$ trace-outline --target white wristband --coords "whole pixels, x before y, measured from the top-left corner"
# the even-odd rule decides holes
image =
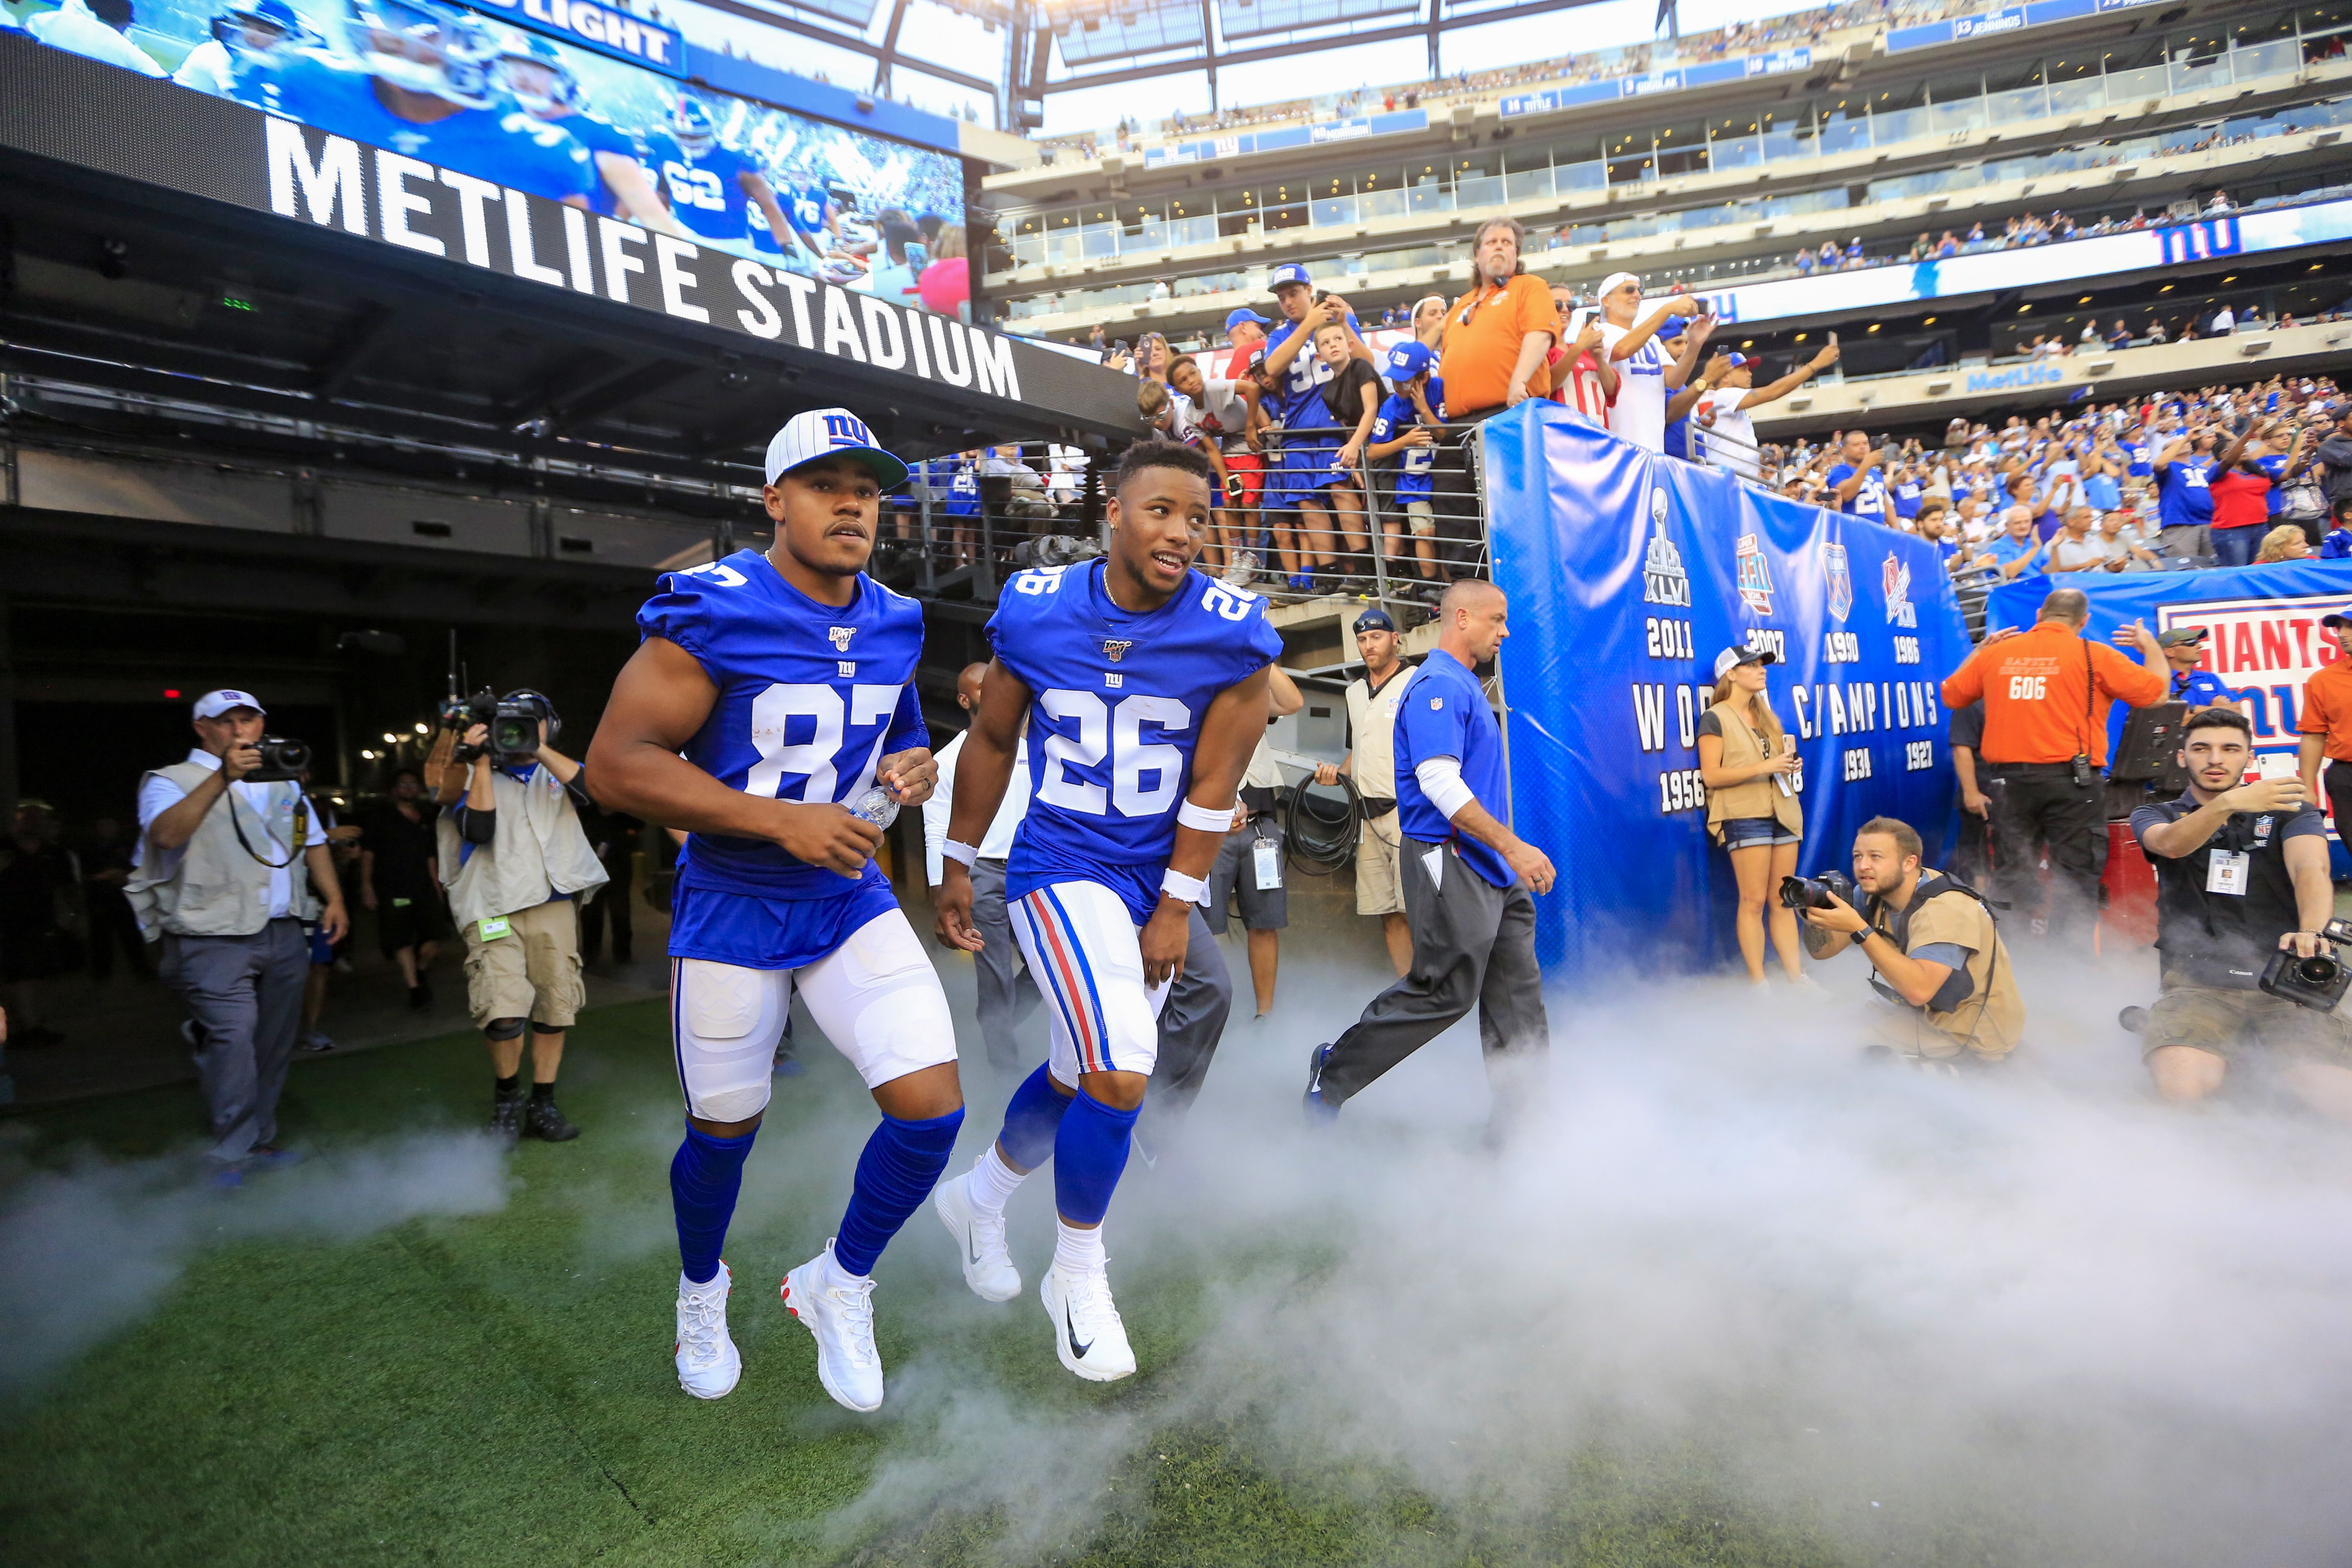
[[[1230,829],[1234,809],[1230,806],[1222,809],[1202,805],[1187,799],[1180,804],[1177,818],[1179,826],[1201,831],[1223,834]]]
[[[949,838],[941,844],[940,850],[943,858],[955,861],[970,870],[978,857],[977,849],[971,845]]]
[[[1175,897],[1183,904],[1199,904],[1203,900],[1207,886],[1203,879],[1184,876],[1171,868],[1163,872],[1162,893]]]

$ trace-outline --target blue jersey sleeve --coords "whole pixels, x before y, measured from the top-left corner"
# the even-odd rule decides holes
[[[711,640],[715,608],[705,584],[696,582],[697,573],[667,574],[657,581],[656,595],[642,606],[636,618],[641,638],[661,637],[685,649],[715,676],[716,660]],[[707,566],[698,572],[711,572]]]
[[[898,709],[884,737],[881,752],[886,755],[916,747],[929,749],[930,740],[915,686],[911,682],[903,689]]]

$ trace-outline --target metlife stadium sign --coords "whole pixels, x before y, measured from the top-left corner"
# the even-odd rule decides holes
[[[1907,265],[1888,265],[1751,284],[1697,295],[1722,321],[1748,323],[1821,315],[1848,316],[1879,308],[2094,278],[2106,279],[2221,256],[2251,255],[2352,240],[2352,199],[2198,219],[2187,223],[2029,247],[1980,253]]]

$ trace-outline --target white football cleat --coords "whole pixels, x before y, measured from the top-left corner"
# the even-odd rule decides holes
[[[865,1414],[878,1408],[884,1398],[883,1370],[874,1339],[872,1303],[873,1279],[848,1276],[835,1260],[835,1240],[829,1238],[822,1253],[787,1274],[781,1290],[783,1304],[816,1340],[819,1380],[829,1395],[844,1407]]]
[[[1055,1327],[1056,1353],[1065,1367],[1082,1378],[1101,1382],[1115,1381],[1132,1374],[1138,1369],[1134,1355],[1112,1297],[1106,1273],[1081,1272],[1049,1267],[1041,1284],[1041,1299]]]
[[[998,1303],[1014,1299],[1021,1290],[1021,1278],[1009,1255],[1004,1219],[1001,1211],[992,1217],[982,1215],[971,1202],[964,1176],[940,1182],[934,1189],[933,1207],[956,1241],[964,1279],[971,1291],[985,1300]]]
[[[698,1398],[716,1401],[732,1391],[740,1380],[742,1361],[730,1336],[726,1321],[726,1303],[731,1289],[731,1275],[722,1259],[718,1274],[699,1286],[680,1278],[677,1306],[675,1357],[681,1389]]]

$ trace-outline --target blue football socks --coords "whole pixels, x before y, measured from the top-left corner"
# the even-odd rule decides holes
[[[709,1281],[718,1273],[721,1247],[740,1192],[743,1164],[756,1136],[756,1130],[733,1138],[719,1138],[702,1132],[690,1124],[671,1164],[670,1178],[683,1275],[697,1285]]]
[[[867,1142],[857,1164],[852,1195],[839,1226],[834,1250],[836,1264],[851,1276],[868,1276],[885,1246],[929,1196],[950,1156],[965,1112],[961,1107],[947,1115],[919,1121],[886,1116]]]
[[[1010,1163],[1024,1172],[1034,1170],[1055,1153],[1059,1126],[1073,1100],[1055,1088],[1046,1067],[1041,1063],[1014,1091],[1008,1103],[999,1142]]]
[[[1141,1109],[1120,1110],[1101,1102],[1081,1089],[1061,1119],[1053,1147],[1057,1212],[1061,1218],[1078,1226],[1100,1225],[1129,1157],[1132,1130]]]

